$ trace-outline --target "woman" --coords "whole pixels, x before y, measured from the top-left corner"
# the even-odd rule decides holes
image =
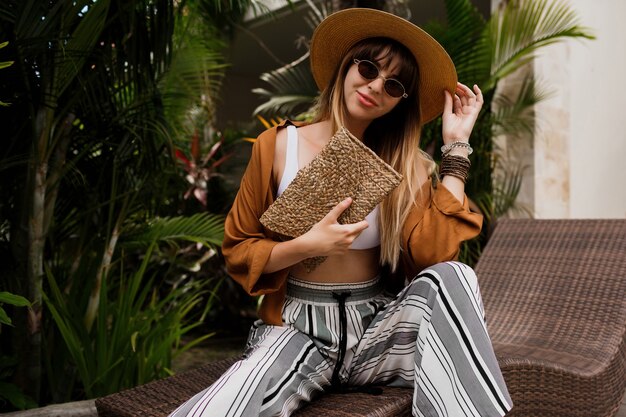
[[[233,365],[216,383],[181,406],[172,416],[287,416],[325,390],[339,392],[375,385],[414,387],[413,415],[446,416],[503,416],[512,406],[486,331],[476,277],[470,267],[454,262],[461,242],[479,234],[482,217],[469,211],[463,187],[469,170],[469,137],[483,101],[480,89],[457,83],[453,63],[440,45],[413,24],[385,12],[366,9],[351,9],[332,14],[317,27],[311,43],[311,67],[321,93],[317,117],[312,124],[297,127],[288,121],[260,135],[225,226],[224,254],[229,272],[251,295],[263,295],[258,321],[252,327],[244,358]],[[353,224],[339,224],[337,219],[352,201],[342,201],[304,235],[284,242],[260,224],[259,217],[288,185],[299,168],[309,163],[342,125],[402,174],[405,179],[364,220]],[[444,155],[441,168],[442,180],[436,180],[434,163],[419,148],[420,127],[443,112]],[[326,260],[310,272],[302,263],[306,258],[324,256]]]

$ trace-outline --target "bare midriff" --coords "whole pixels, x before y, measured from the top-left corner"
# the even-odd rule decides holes
[[[291,275],[300,280],[321,283],[355,283],[367,281],[372,279],[378,275],[379,269],[379,253],[380,247],[378,246],[373,248],[360,250],[349,250],[346,254],[329,256],[311,272],[307,272],[306,267],[301,263],[294,265],[290,271]]]

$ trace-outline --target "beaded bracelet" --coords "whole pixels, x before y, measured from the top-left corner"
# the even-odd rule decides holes
[[[468,155],[472,155],[473,149],[468,142],[455,141],[455,142],[445,145],[441,146],[441,151],[443,155],[447,155],[452,149],[457,148],[463,148],[467,149],[468,153]]]
[[[443,158],[440,168],[440,175],[443,177],[447,175],[456,177],[460,179],[465,183],[469,175],[469,171],[471,164],[469,158],[463,156],[457,155],[449,155],[445,154]]]

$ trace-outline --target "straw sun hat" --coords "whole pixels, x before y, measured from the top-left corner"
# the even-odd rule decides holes
[[[424,31],[405,19],[383,11],[361,8],[352,8],[333,13],[320,23],[313,34],[310,49],[310,58],[312,73],[318,87],[322,90],[328,86],[337,67],[349,49],[358,42],[367,38],[384,37],[393,39],[404,45],[414,56],[418,64],[420,73],[419,88],[421,114],[421,122],[425,123],[440,115],[444,107],[444,88],[453,94],[456,88],[457,76],[453,62],[441,45]]]

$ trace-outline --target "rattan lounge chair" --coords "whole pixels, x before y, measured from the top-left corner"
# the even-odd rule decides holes
[[[167,415],[187,399],[208,386],[224,372],[236,360],[232,358],[212,363],[187,372],[107,396],[96,400],[96,405],[99,417],[163,417]],[[296,413],[296,417],[345,417],[349,416],[370,417],[380,417],[411,416],[410,408],[412,390],[385,387],[381,395],[374,396],[365,393],[333,394],[326,395]]]
[[[514,407],[509,416],[573,417],[580,416],[592,417],[613,416],[618,410],[626,385],[626,220],[507,220],[499,223],[476,268],[486,311],[488,328],[506,381],[514,402]]]
[[[489,330],[501,366],[515,405],[509,416],[540,417],[613,416],[617,410],[626,387],[626,220],[501,220],[476,267],[484,300]],[[192,371],[98,399],[96,404],[100,417],[165,416],[183,401],[210,384],[232,363],[232,359],[206,365]],[[297,417],[348,416],[410,416],[411,390],[386,387],[381,397],[359,393],[327,395],[296,413]]]

